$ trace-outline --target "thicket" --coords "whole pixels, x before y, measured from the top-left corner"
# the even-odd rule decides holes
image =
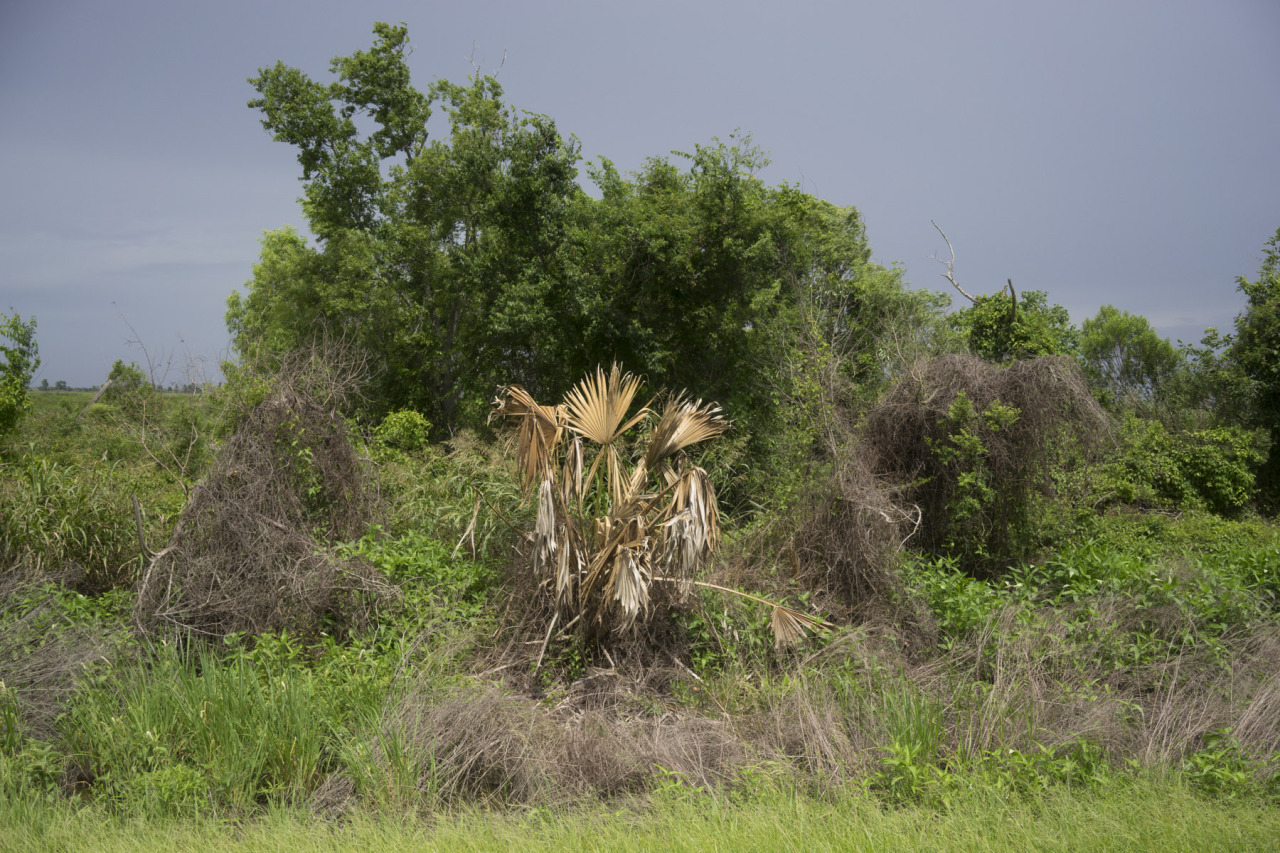
[[[907,289],[899,272],[872,264],[858,213],[755,178],[762,156],[747,143],[701,146],[679,166],[658,158],[625,178],[604,161],[589,168],[600,199],[576,187],[576,150],[547,118],[515,113],[490,79],[409,87],[404,29],[379,25],[374,49],[335,60],[336,82],[324,86],[281,64],[254,79],[267,128],[299,149],[314,243],[290,232],[269,234],[248,291],[231,299],[228,317],[240,354],[221,387],[198,396],[162,394],[135,365],[116,364],[103,400],[39,392],[0,450],[0,791],[14,814],[69,800],[122,816],[255,815],[278,805],[342,815],[613,803],[751,803],[784,789],[938,814],[970,795],[1041,804],[1062,791],[1100,792],[1145,775],[1171,774],[1199,796],[1273,805],[1280,794],[1280,534],[1266,518],[1272,423],[1266,420],[1272,252],[1232,337],[1174,351],[1134,318],[1105,309],[1079,333],[1044,294],[994,294],[948,316],[942,296]],[[425,136],[431,109],[448,117],[440,139]],[[511,422],[512,439],[485,425],[491,411]],[[695,395],[648,399],[663,385]]]

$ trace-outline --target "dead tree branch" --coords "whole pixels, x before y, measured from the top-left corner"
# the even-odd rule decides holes
[[[976,304],[977,299],[962,288],[954,277],[954,261],[955,259],[954,250],[945,232],[931,219],[931,223],[943,238],[947,245],[951,255],[950,260],[943,260],[934,253],[933,258],[946,266],[947,271],[941,275],[945,278],[966,298],[971,302]]]

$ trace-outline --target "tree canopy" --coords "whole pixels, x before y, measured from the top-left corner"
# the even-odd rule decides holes
[[[1271,441],[1269,455],[1259,474],[1258,485],[1263,498],[1273,509],[1280,505],[1280,228],[1264,247],[1264,258],[1256,280],[1251,281],[1243,277],[1237,279],[1238,288],[1245,295],[1247,302],[1244,311],[1236,318],[1234,339],[1227,348],[1227,357],[1252,384],[1252,405],[1245,414],[1250,423],[1269,432]]]
[[[227,319],[238,351],[286,352],[321,334],[342,336],[367,358],[371,404],[380,411],[409,407],[423,411],[440,432],[480,422],[496,387],[517,381],[540,398],[563,394],[578,375],[615,361],[644,374],[651,387],[689,388],[720,401],[747,433],[764,431],[775,401],[770,367],[778,365],[779,325],[799,322],[799,304],[821,302],[826,333],[839,333],[867,304],[906,300],[898,272],[873,265],[860,215],[784,185],[770,188],[756,176],[768,161],[748,136],[696,146],[691,153],[650,158],[636,174],[623,175],[606,158],[585,167],[599,197],[589,195],[578,185],[579,147],[548,117],[519,111],[505,102],[498,81],[478,74],[462,85],[437,79],[421,92],[409,82],[407,29],[378,23],[373,48],[332,60],[333,83],[323,84],[280,62],[250,80],[261,96],[251,101],[276,139],[296,147],[304,189],[302,205],[315,241],[287,228],[266,234],[252,280],[229,300]]]
[[[1080,344],[1080,359],[1090,383],[1100,392],[1103,402],[1114,408],[1124,406],[1149,406],[1174,375],[1181,363],[1180,355],[1170,342],[1156,333],[1145,317],[1103,305],[1096,316],[1083,322]]]

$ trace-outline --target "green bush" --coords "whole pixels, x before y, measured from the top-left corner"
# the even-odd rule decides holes
[[[351,546],[340,546],[341,553],[367,561],[396,583],[404,593],[404,600],[393,610],[395,622],[411,630],[442,619],[452,621],[477,619],[483,615],[491,592],[496,588],[499,578],[498,573],[488,566],[452,553],[451,547],[421,531],[407,531],[393,537],[376,530]]]
[[[11,346],[0,345],[0,353],[5,359],[0,365],[0,437],[12,432],[21,418],[32,408],[28,389],[32,376],[40,364],[35,336],[36,319],[32,317],[26,324],[17,313],[12,317],[0,313],[0,339],[9,339]]]
[[[142,369],[135,363],[126,364],[117,358],[110,371],[108,377],[110,384],[102,399],[117,406],[127,417],[136,418],[142,416],[153,403],[157,395],[156,390]]]
[[[74,776],[84,781],[95,799],[129,812],[142,808],[164,812],[189,810],[206,801],[215,807],[242,810],[264,802],[300,802],[342,765],[343,742],[367,737],[377,718],[392,668],[390,661],[334,645],[306,648],[286,635],[271,635],[248,650],[233,637],[229,651],[221,656],[205,649],[189,655],[172,646],[161,647],[151,659],[119,666],[84,691],[61,721],[62,747],[70,757]]]
[[[426,446],[431,427],[430,422],[417,411],[405,409],[394,412],[386,416],[374,430],[375,445],[381,450],[391,450],[411,453],[419,451]]]
[[[1257,433],[1237,427],[1225,427],[1180,433],[1172,432],[1159,422],[1129,415],[1122,424],[1118,459],[1101,468],[1098,490],[1109,492],[1122,503],[1178,509],[1203,508],[1222,515],[1236,515],[1249,506],[1255,495],[1254,471],[1265,456]]]

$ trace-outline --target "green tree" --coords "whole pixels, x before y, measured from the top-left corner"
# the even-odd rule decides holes
[[[108,380],[111,384],[104,395],[104,399],[120,407],[123,412],[132,417],[144,414],[155,393],[155,389],[144,371],[135,363],[126,364],[120,359],[116,359],[109,373]]]
[[[746,135],[647,160],[637,173],[622,175],[606,158],[586,167],[600,197],[585,194],[577,184],[578,144],[560,136],[551,118],[518,112],[504,102],[497,81],[477,75],[464,86],[436,80],[422,94],[408,83],[405,28],[378,24],[373,49],[333,60],[334,83],[323,85],[280,63],[253,78],[266,129],[297,148],[304,181],[303,207],[316,239],[285,229],[266,234],[252,280],[229,300],[227,320],[240,354],[288,352],[323,334],[351,343],[367,361],[368,396],[377,415],[406,408],[423,413],[437,435],[484,420],[495,387],[517,382],[538,399],[557,399],[583,374],[616,362],[644,376],[650,388],[682,387],[722,404],[736,426],[726,450],[783,467],[813,448],[813,419],[804,414],[834,386],[819,374],[862,388],[884,383],[938,303],[935,295],[907,295],[899,271],[874,265],[858,210],[833,205],[789,186],[769,187],[757,176],[768,160]]]
[[[30,410],[29,385],[33,374],[39,366],[38,347],[35,339],[36,319],[32,317],[24,323],[19,313],[11,316],[0,314],[0,340],[7,340],[9,344],[0,343],[0,354],[4,360],[0,365],[0,437],[13,430],[24,415]]]
[[[1095,317],[1085,320],[1082,325],[1079,358],[1086,376],[1102,401],[1114,409],[1124,408],[1149,409],[1181,366],[1181,356],[1169,341],[1156,333],[1145,317],[1104,305]]]
[[[971,306],[952,315],[952,324],[967,340],[972,351],[988,361],[999,362],[1057,354],[1074,354],[1079,347],[1080,333],[1071,323],[1068,311],[1060,305],[1049,305],[1046,291],[1027,290],[1015,298],[1007,291],[975,297]]]
[[[855,208],[836,206],[787,185],[770,187],[756,176],[767,163],[766,155],[745,136],[695,147],[692,153],[649,159],[638,173],[623,177],[607,159],[587,169],[600,191],[600,199],[580,198],[569,240],[577,298],[566,322],[577,345],[566,349],[566,361],[583,372],[616,359],[643,371],[651,387],[685,387],[722,404],[735,423],[734,440],[725,444],[747,454],[752,481],[778,483],[777,474],[803,475],[802,463],[815,449],[835,403],[856,403],[857,389],[879,388],[906,354],[906,344],[937,306],[935,295],[907,293],[899,272],[873,263],[861,216]],[[745,493],[760,501],[763,492],[744,482],[725,493],[728,505]]]
[[[494,386],[515,376],[558,374],[559,317],[566,298],[560,266],[566,210],[580,193],[576,183],[577,144],[562,138],[549,117],[519,113],[503,102],[501,86],[491,78],[477,75],[467,86],[437,80],[423,93],[409,84],[407,28],[378,23],[372,49],[332,60],[336,81],[326,86],[279,62],[250,80],[262,97],[250,101],[276,139],[296,146],[304,184],[303,209],[317,244],[288,229],[269,233],[245,295],[229,299],[228,321],[238,352],[289,350],[323,334],[342,337],[366,355],[376,409],[416,408],[441,427],[482,419]],[[427,128],[434,106],[444,111],[447,135],[430,140]]]
[[[1280,228],[1264,247],[1264,258],[1256,280],[1251,281],[1243,277],[1237,279],[1238,287],[1247,300],[1244,311],[1236,317],[1234,338],[1227,347],[1227,357],[1252,384],[1252,403],[1246,415],[1252,425],[1268,430],[1271,441],[1268,457],[1259,472],[1257,480],[1261,499],[1273,511],[1280,507]]]

